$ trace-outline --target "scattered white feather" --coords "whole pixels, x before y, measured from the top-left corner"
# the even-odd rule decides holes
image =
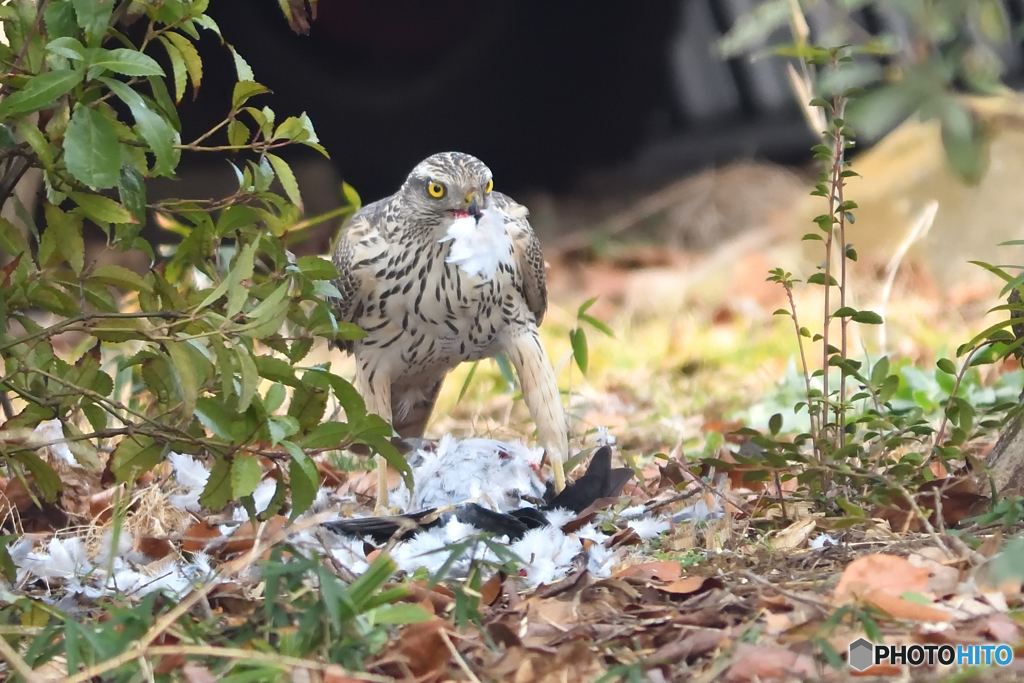
[[[546,486],[537,471],[543,452],[539,449],[531,449],[521,443],[507,443],[491,439],[471,439],[459,440],[446,434],[434,449],[421,448],[408,458],[413,471],[414,488],[412,496],[402,481],[390,499],[404,511],[410,512],[469,501],[477,502],[491,509],[503,512],[519,508],[523,497],[542,498]]]
[[[587,569],[592,575],[598,578],[606,578],[610,577],[614,566],[619,562],[620,558],[616,552],[600,544],[594,544],[586,551],[587,561]]]
[[[648,540],[662,534],[670,528],[670,524],[668,521],[652,517],[645,517],[643,518],[630,520],[626,525],[631,529],[643,540]]]
[[[813,549],[820,549],[827,545],[836,545],[838,544],[837,540],[828,534],[821,534],[810,541],[809,547]]]
[[[511,544],[510,549],[520,560],[526,572],[525,582],[532,587],[562,578],[571,570],[572,563],[582,550],[582,543],[575,537],[564,534],[561,530],[551,526],[544,526],[527,532],[521,539]]]
[[[457,264],[462,271],[470,276],[479,276],[489,280],[494,276],[500,264],[512,262],[512,240],[506,228],[506,214],[498,210],[484,209],[479,219],[468,217],[455,219],[439,242],[452,241],[446,262]]]
[[[392,552],[392,557],[398,567],[408,573],[422,567],[432,574],[438,572],[450,557],[450,546],[461,542],[479,533],[476,528],[453,519],[443,526],[433,528],[397,545]],[[497,561],[496,557],[483,544],[475,544],[462,556],[451,565],[451,575],[464,575],[473,560]]]
[[[49,443],[51,442],[60,441],[66,438],[63,429],[62,423],[57,418],[39,423],[33,432],[34,439],[40,442],[49,444],[46,447],[53,456],[76,468],[81,466],[71,451],[67,443]]]
[[[557,508],[546,512],[546,517],[550,525],[559,529],[577,517],[577,514],[563,508]]]
[[[44,580],[79,578],[92,573],[95,568],[89,558],[82,539],[78,537],[71,537],[62,539],[53,536],[48,543],[45,551],[31,551],[18,555],[21,561],[15,560],[19,576],[19,583],[26,572]]]
[[[169,495],[169,502],[180,509],[191,512],[199,512],[201,508],[199,499],[205,487],[210,475],[204,464],[188,455],[171,452],[168,456],[172,466],[177,483],[185,492]]]
[[[595,439],[599,447],[608,446],[613,446],[616,444],[617,440],[615,436],[610,434],[608,426],[599,426],[595,429],[597,431]]]
[[[625,508],[618,513],[618,517],[621,518],[627,519],[640,517],[646,514],[646,507],[641,504],[640,505],[636,505]]]

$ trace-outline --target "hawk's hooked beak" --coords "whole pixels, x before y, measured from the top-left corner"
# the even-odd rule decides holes
[[[482,209],[480,195],[476,192],[468,192],[465,198],[466,204],[466,212],[471,216],[478,220],[482,214]]]

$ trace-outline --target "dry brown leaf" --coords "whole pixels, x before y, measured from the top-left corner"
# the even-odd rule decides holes
[[[945,622],[951,620],[951,616],[946,612],[938,608],[911,601],[882,591],[874,590],[864,595],[863,599],[896,618],[919,621]]]
[[[386,650],[385,658],[377,663],[389,675],[398,678],[405,678],[407,671],[419,681],[439,680],[452,657],[442,633],[451,631],[450,625],[439,617],[430,620],[409,625],[404,628],[396,642]]]
[[[834,598],[841,603],[845,603],[871,592],[877,592],[898,596],[906,592],[927,593],[929,574],[928,569],[913,566],[907,559],[898,556],[885,554],[873,554],[857,558],[846,567],[834,591]]]
[[[663,586],[657,586],[657,590],[667,593],[679,595],[687,595],[717,588],[723,588],[724,584],[721,580],[711,577],[688,576]]]
[[[645,580],[676,581],[680,579],[681,573],[681,567],[678,562],[670,561],[656,561],[624,567],[613,574],[613,578],[637,578]]]
[[[595,653],[583,643],[578,642],[561,645],[553,656],[545,652],[537,652],[529,651],[521,663],[512,680],[516,683],[563,683],[567,681],[585,683],[596,681],[604,673],[604,669]]]
[[[807,655],[797,653],[778,645],[757,645],[746,643],[739,643],[736,647],[733,662],[724,674],[724,680],[736,683],[751,681],[788,680],[794,678],[814,677],[818,670],[813,658]]]
[[[777,550],[791,550],[800,547],[805,543],[816,528],[816,520],[813,518],[806,518],[797,521],[779,532],[774,539],[774,545]]]

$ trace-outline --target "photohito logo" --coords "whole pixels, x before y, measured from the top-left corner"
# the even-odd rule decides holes
[[[864,638],[859,638],[848,645],[848,663],[854,670],[863,671],[872,666],[883,663],[914,666],[942,664],[970,666],[991,665],[1007,666],[1013,659],[1013,650],[1007,645],[952,645],[946,644],[876,645]]]

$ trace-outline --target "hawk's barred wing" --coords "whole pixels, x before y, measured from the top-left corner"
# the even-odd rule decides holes
[[[343,228],[335,246],[332,260],[339,274],[333,282],[340,295],[331,299],[338,322],[355,322],[359,315],[360,303],[360,294],[364,286],[359,272],[372,263],[384,252],[381,238],[378,231],[374,226],[376,207],[374,203],[361,209],[353,215]],[[331,344],[345,351],[352,352],[352,342],[348,340],[336,340]]]
[[[537,325],[541,325],[547,306],[547,298],[545,264],[540,244],[528,220],[529,210],[502,193],[494,192],[491,197],[495,207],[509,215],[518,229],[518,235],[514,235],[514,253],[523,279],[522,284],[523,293],[527,304],[534,316]]]

